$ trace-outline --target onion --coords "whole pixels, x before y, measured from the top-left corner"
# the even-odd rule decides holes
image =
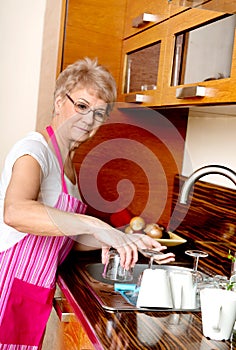
[[[135,216],[137,217],[133,217],[130,221],[130,226],[133,231],[140,231],[144,229],[145,227],[145,222],[143,218],[141,217]]]
[[[132,228],[128,225],[128,227],[127,225],[124,232],[128,234],[133,233],[134,232]]]
[[[149,224],[145,227],[144,232],[149,236],[153,238],[158,238],[158,239],[162,238],[163,232],[163,228],[161,228],[158,224],[152,223],[154,224]]]

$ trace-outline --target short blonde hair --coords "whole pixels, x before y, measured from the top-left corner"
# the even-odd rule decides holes
[[[95,91],[98,98],[104,101],[108,104],[108,113],[110,112],[117,97],[116,83],[113,77],[106,67],[99,64],[98,63],[97,59],[91,59],[87,57],[86,58],[79,60],[72,64],[67,66],[67,68],[60,73],[57,79],[54,94],[54,100],[59,96],[65,98],[67,93],[82,88],[91,89]]]

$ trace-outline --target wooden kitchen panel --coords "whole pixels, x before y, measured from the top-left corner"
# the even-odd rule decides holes
[[[236,13],[236,5],[235,1],[229,0],[212,0],[210,1],[204,1],[202,5],[200,6],[202,10],[203,9],[204,9],[216,11],[228,13]],[[186,0],[184,1],[187,2]]]
[[[181,187],[187,177],[180,176],[175,176],[172,208],[172,213],[175,208],[175,213],[172,217],[171,228],[178,223],[178,231],[183,227],[191,232],[191,237],[197,240],[205,240],[206,236],[208,241],[221,241],[228,242],[236,246],[236,238],[235,234],[236,228],[236,190],[206,182],[202,179],[196,182],[191,191],[188,203],[189,205],[179,204],[178,199]],[[194,235],[194,230],[199,232]],[[186,212],[188,214],[183,217]],[[184,219],[180,221],[181,217]]]
[[[63,327],[63,350],[79,350],[77,349],[84,350],[94,350],[94,348],[87,335],[83,329],[79,321],[80,320],[78,320],[74,322],[64,323],[62,327]]]
[[[209,257],[200,259],[201,266],[205,268],[205,271],[209,270],[209,264],[220,270],[221,274],[230,275],[231,262],[227,257],[230,248],[232,252],[236,251],[236,191],[232,189],[206,182],[203,179],[196,182],[190,194],[188,205],[180,204],[178,199],[182,185],[186,178],[177,176],[175,178],[173,196],[171,220],[169,228],[175,230],[176,233],[190,241],[194,241],[195,248],[208,252]],[[215,273],[220,273],[219,271]]]
[[[74,157],[74,161],[83,197],[89,205],[88,212],[108,222],[111,214],[125,208],[129,210],[133,216],[145,213],[145,220],[149,221],[155,219],[164,226],[169,222],[174,175],[181,172],[188,111],[184,109],[177,111],[173,109],[157,111],[142,108],[135,110],[125,110],[115,111],[111,118],[110,123],[103,126],[93,138],[80,146]],[[134,188],[129,184],[124,188],[116,188],[123,179],[131,181]],[[130,196],[132,197],[128,203],[125,202]]]
[[[119,0],[118,2],[113,0],[108,1],[104,0],[91,0],[87,1],[83,0],[79,1],[73,0],[67,0],[67,13],[65,27],[65,32],[64,45],[62,59],[62,69],[79,59],[85,57],[98,58],[99,63],[105,65],[113,75],[118,85],[120,68],[121,52],[121,43],[123,35],[124,19],[126,0]]]
[[[149,28],[163,21],[168,19],[169,17],[187,9],[188,7],[187,5],[183,6],[180,5],[178,0],[174,0],[170,1],[166,0],[158,0],[160,1],[152,0],[127,0],[127,6],[125,24],[124,38],[131,36]],[[156,21],[152,22],[145,22],[137,27],[133,27],[133,21],[137,23],[137,18],[144,13],[151,14],[157,16]]]

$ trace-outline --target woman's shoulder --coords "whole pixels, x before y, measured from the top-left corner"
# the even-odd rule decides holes
[[[24,137],[15,143],[7,156],[7,160],[8,164],[12,164],[20,157],[24,155],[29,155],[35,158],[39,163],[44,173],[47,173],[50,166],[51,161],[51,157],[48,145],[42,134],[38,132],[30,132]]]
[[[31,131],[33,132],[29,132],[26,136],[22,138],[18,141],[17,140],[16,146],[20,144],[25,145],[34,145],[34,144],[41,148],[47,148],[47,142],[41,133],[40,133],[36,131]]]

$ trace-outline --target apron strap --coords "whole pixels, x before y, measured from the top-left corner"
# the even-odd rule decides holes
[[[65,181],[64,174],[64,168],[60,151],[56,138],[53,128],[51,126],[47,126],[46,129],[48,134],[50,138],[56,154],[60,166],[61,172],[62,189],[67,195],[68,193],[67,186]]]

